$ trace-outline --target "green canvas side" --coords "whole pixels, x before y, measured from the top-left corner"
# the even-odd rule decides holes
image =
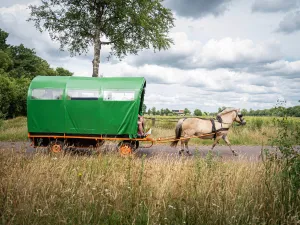
[[[53,77],[46,77],[40,76],[33,79],[31,83],[28,91],[27,102],[27,112],[28,130],[29,132],[52,133],[64,133],[65,127],[65,112],[64,101],[63,99],[59,100],[32,100],[31,97],[32,90],[38,88],[38,89],[43,88],[52,89],[62,89],[64,92],[66,84],[70,77],[57,77],[54,80]]]
[[[137,131],[137,121],[143,101],[144,88],[146,83],[145,79],[138,77],[102,78],[80,77],[38,77],[33,80],[28,92],[28,132],[45,133],[89,134],[116,135],[128,135],[131,137],[136,137]],[[64,95],[62,100],[41,100],[31,99],[31,90],[34,88],[43,88],[41,87],[54,88],[64,87]],[[121,92],[130,92],[134,93],[134,100],[123,101],[104,100],[104,91]],[[71,92],[75,90],[91,90],[99,93],[99,99],[82,99],[72,98]]]

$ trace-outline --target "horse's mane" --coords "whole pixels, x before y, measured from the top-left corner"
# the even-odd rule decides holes
[[[238,110],[238,109],[231,107],[225,109],[216,115],[221,116],[228,113],[236,110],[237,112]]]

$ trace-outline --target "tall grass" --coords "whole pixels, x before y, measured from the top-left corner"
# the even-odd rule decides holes
[[[26,141],[27,139],[27,118],[25,117],[19,117],[17,118],[3,121],[0,127],[0,141]]]
[[[0,215],[2,224],[296,224],[299,220],[299,204],[293,212],[286,211],[282,204],[280,183],[276,182],[281,168],[280,164],[270,162],[267,172],[264,165],[260,162],[232,161],[223,161],[217,158],[208,157],[204,159],[197,156],[193,159],[175,158],[122,158],[115,155],[106,155],[98,157],[82,157],[70,156],[54,158],[44,154],[29,155],[0,151]]]

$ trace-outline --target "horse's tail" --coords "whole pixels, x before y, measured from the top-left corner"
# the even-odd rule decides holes
[[[175,130],[175,138],[176,140],[172,141],[170,146],[172,147],[176,147],[179,140],[178,140],[181,136],[182,130],[182,124],[184,120],[185,119],[180,119],[177,124]]]

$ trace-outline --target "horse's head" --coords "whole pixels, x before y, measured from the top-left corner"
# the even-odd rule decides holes
[[[235,121],[236,122],[237,122],[241,125],[246,125],[246,121],[244,120],[243,116],[240,111],[239,109],[231,108],[227,108],[225,109],[217,115],[217,118],[219,122],[231,123]]]
[[[243,114],[239,111],[241,110],[236,110],[236,116],[234,120],[235,121],[239,123],[241,125],[246,125],[246,121],[243,117]]]

